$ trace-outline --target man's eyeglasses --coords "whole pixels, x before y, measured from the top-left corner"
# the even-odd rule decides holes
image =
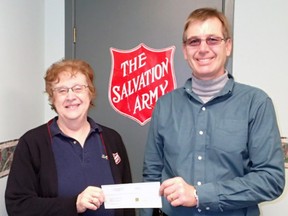
[[[88,86],[89,85],[76,85],[70,88],[66,87],[62,87],[54,88],[53,91],[60,95],[67,95],[70,89],[75,93],[78,94],[83,92]]]
[[[196,47],[201,46],[199,45],[203,42],[201,41],[205,41],[207,45],[212,46],[219,45],[222,41],[226,41],[226,39],[220,37],[214,36],[210,36],[204,39],[199,38],[195,37],[192,37],[188,39],[184,42],[187,46]]]

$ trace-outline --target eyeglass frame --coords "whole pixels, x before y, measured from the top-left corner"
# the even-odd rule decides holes
[[[183,42],[185,45],[193,48],[199,47],[201,45],[202,41],[205,41],[208,46],[215,46],[220,45],[222,41],[226,42],[229,38],[224,38],[217,36],[209,36],[204,39],[202,39],[198,37],[192,37]],[[191,45],[191,40],[197,40],[197,44],[195,45]],[[213,43],[214,42],[216,43]]]
[[[72,92],[76,94],[78,94],[82,93],[85,89],[89,87],[90,86],[86,85],[82,84],[83,85],[77,84],[78,85],[73,85],[75,86],[68,88],[70,87],[57,87],[53,89],[52,89],[54,93],[54,91],[59,95],[64,96],[68,95],[68,94],[70,90],[70,88]],[[79,87],[77,88],[81,87],[81,89],[78,93],[76,87]],[[66,90],[64,91],[63,92],[63,93],[59,90]]]

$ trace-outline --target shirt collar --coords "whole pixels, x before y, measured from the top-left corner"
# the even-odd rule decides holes
[[[62,133],[57,123],[58,117],[57,115],[54,119],[52,119],[51,123],[49,125],[51,133],[51,135],[52,137]],[[102,132],[102,130],[101,126],[96,123],[92,118],[88,117],[87,118],[87,119],[90,125],[91,129],[90,133],[94,132],[98,132],[98,133]]]
[[[223,96],[228,94],[230,95],[232,94],[235,83],[233,75],[232,76],[229,72],[228,75],[229,80],[226,83],[224,87],[217,95],[219,96]],[[184,86],[185,91],[190,95],[197,95],[192,92],[192,77],[188,79],[187,80]]]

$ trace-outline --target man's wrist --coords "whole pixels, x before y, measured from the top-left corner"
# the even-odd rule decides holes
[[[196,188],[194,191],[194,197],[196,201],[196,206],[198,209],[199,205],[199,199]]]

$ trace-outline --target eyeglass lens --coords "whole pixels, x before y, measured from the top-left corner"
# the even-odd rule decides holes
[[[186,45],[194,47],[199,46],[203,42],[201,41],[205,41],[207,45],[211,46],[215,45],[219,45],[219,44],[226,39],[223,38],[214,36],[212,37],[208,37],[204,39],[199,38],[195,37],[190,38],[185,41]]]
[[[62,87],[56,88],[53,90],[55,91],[59,94],[63,95],[68,94],[68,93],[70,89],[75,93],[81,93],[84,89],[88,87],[89,86],[83,85],[77,85],[75,86],[74,86],[70,88],[66,87]]]

